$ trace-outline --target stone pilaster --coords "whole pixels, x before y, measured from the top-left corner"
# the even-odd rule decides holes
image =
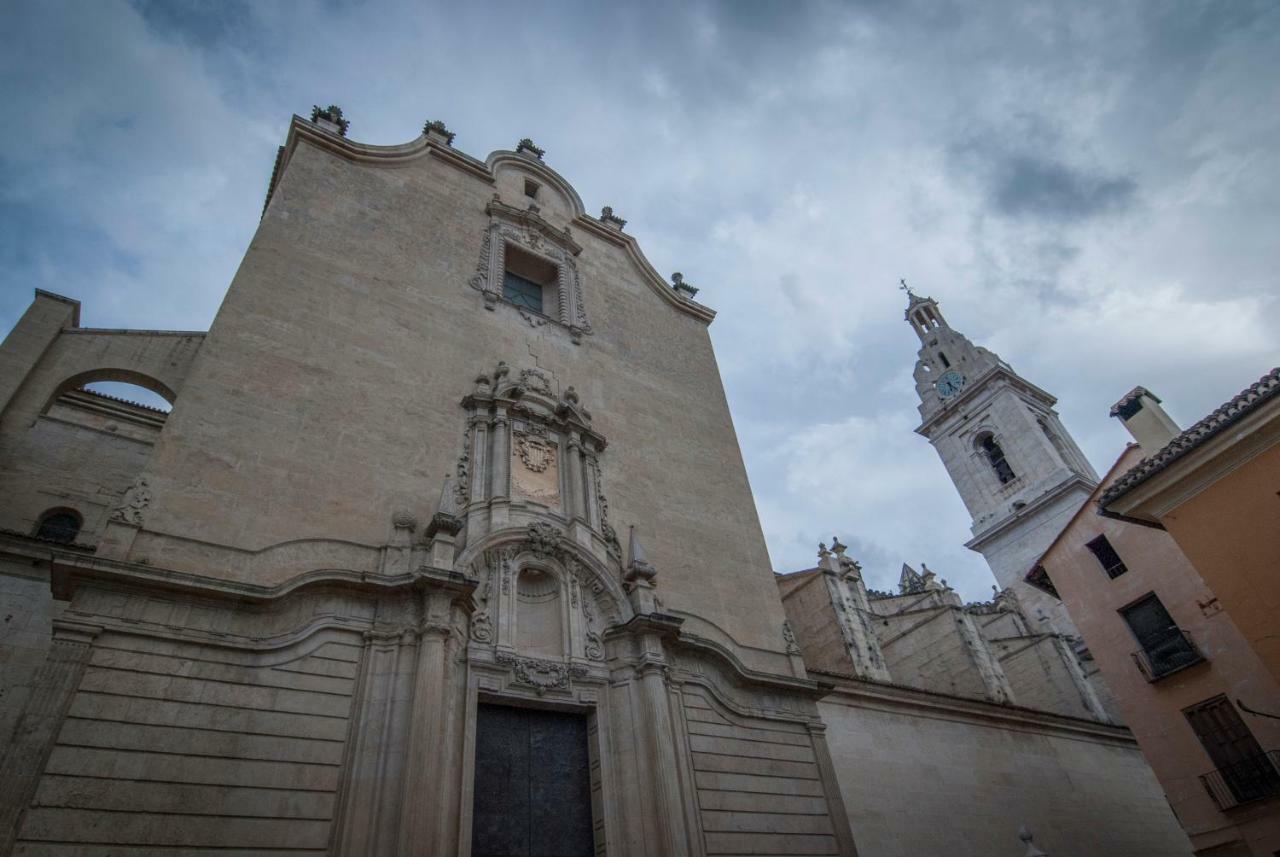
[[[366,632],[360,679],[353,714],[351,737],[337,818],[335,841],[339,843],[338,853],[352,857],[393,857],[397,852],[398,807],[404,776],[403,763],[405,712],[396,710],[403,707],[403,691],[408,679],[407,670],[416,660],[417,645],[414,633],[404,629]]]
[[[74,693],[79,684],[95,638],[101,631],[100,627],[55,619],[49,653],[35,680],[35,686],[0,763],[0,854],[9,854],[13,846],[23,810],[30,802]]]
[[[455,821],[447,817],[445,809],[450,803],[445,790],[451,779],[442,775],[442,763],[448,755],[449,717],[461,707],[452,705],[453,675],[456,654],[452,616],[452,594],[444,592],[424,593],[424,620],[419,629],[411,706],[412,713],[405,756],[406,770],[405,787],[401,805],[398,855],[405,857],[426,857],[447,852],[449,843],[456,840]]]

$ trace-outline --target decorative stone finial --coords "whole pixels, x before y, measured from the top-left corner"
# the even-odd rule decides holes
[[[827,548],[824,542],[820,542],[818,546],[818,556],[820,560],[829,557],[831,554]]]
[[[925,588],[925,582],[923,577],[907,564],[904,563],[900,577],[899,588],[899,594],[903,595],[916,594],[923,592]]]
[[[425,535],[429,538],[434,537],[437,533],[441,533],[452,536],[460,532],[463,523],[458,514],[458,494],[453,473],[445,475],[436,511],[427,527]]]
[[[424,125],[423,134],[429,138],[442,138],[444,143],[451,146],[456,134],[448,129],[441,119],[427,121]]]
[[[531,139],[526,137],[521,139],[518,143],[516,150],[517,154],[522,154],[526,153],[530,154],[539,160],[542,160],[545,153],[545,150],[536,146]]]
[[[637,534],[635,526],[633,524],[629,529],[628,563],[624,579],[630,582],[641,580],[648,582],[656,576],[656,569],[648,562],[642,545]]]
[[[842,544],[836,536],[833,536],[831,550],[838,556],[843,556],[847,549],[846,545]]]
[[[699,289],[685,282],[683,274],[679,272],[676,272],[671,275],[671,280],[675,291],[680,294],[691,299],[698,293]]]
[[[615,215],[612,206],[604,206],[601,211],[600,220],[608,227],[621,231],[625,226],[627,221]]]
[[[312,122],[329,131],[345,138],[350,122],[343,115],[342,109],[336,105],[329,105],[326,109],[318,106],[313,106],[311,117]]]

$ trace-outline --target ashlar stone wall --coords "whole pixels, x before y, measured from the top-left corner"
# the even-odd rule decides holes
[[[1125,729],[973,701],[941,700],[916,691],[837,679],[837,690],[819,703],[833,760],[862,857],[897,857],[942,854],[969,857],[1024,853],[1025,847],[1016,837],[1022,824],[1035,833],[1035,844],[1049,854],[1076,857],[1184,857],[1192,852],[1150,769]]]

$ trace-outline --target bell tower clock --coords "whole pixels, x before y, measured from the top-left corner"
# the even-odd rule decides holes
[[[1019,375],[1001,358],[949,327],[934,298],[917,296],[903,285],[910,301],[904,315],[921,342],[914,374],[922,422],[916,430],[934,445],[972,518],[970,548],[983,554],[1001,586],[1013,589],[1033,619],[1042,619],[1044,629],[1072,635],[1076,632],[1060,602],[1024,582],[1025,574],[1091,493],[1099,478],[1053,410],[1057,399]]]

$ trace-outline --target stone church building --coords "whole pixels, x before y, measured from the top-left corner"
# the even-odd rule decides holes
[[[707,331],[715,315],[682,277],[661,278],[609,207],[596,218],[530,140],[481,160],[462,153],[439,121],[404,146],[369,146],[349,140],[340,110],[294,118],[276,164],[260,226],[208,332],[82,328],[76,300],[41,291],[0,350],[0,856],[101,857],[108,855],[836,855],[1180,855],[1190,850],[1128,730],[1112,722],[1062,641],[1010,590],[987,605],[964,605],[930,575],[910,570],[899,593],[870,593],[841,545],[824,548],[814,571],[773,575]],[[1096,477],[1051,418],[1063,451],[1058,494],[1005,500],[1034,509],[1080,491]],[[1003,392],[994,409],[1043,400],[980,349],[946,351],[948,360],[992,361]],[[168,413],[85,389],[101,380],[140,384],[173,403]],[[927,425],[955,460],[991,450],[943,417]],[[974,535],[981,544],[1005,544],[989,526]],[[1015,431],[990,435],[1008,451]]]

